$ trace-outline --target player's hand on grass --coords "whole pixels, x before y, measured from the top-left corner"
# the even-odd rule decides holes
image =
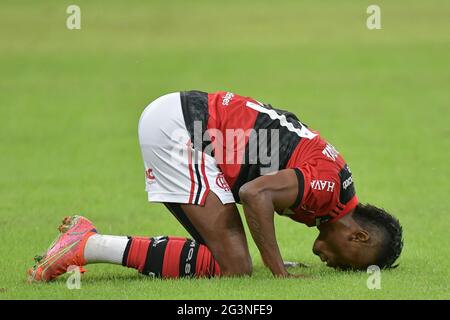
[[[283,262],[286,269],[299,267],[300,268],[308,268],[309,266],[305,264],[300,262],[284,261]]]
[[[308,268],[309,266],[300,262],[283,261],[284,265],[286,269],[297,268]],[[293,274],[288,272],[287,278],[295,278],[308,279],[312,277],[310,275],[298,274]]]
[[[296,278],[305,279],[309,279],[312,277],[309,275],[299,274],[295,274],[289,273],[288,279],[289,278]]]
[[[280,278],[294,278],[303,279],[307,279],[311,278],[311,276],[302,274],[296,274],[290,273],[286,271],[285,273],[277,275],[275,275],[275,277]]]

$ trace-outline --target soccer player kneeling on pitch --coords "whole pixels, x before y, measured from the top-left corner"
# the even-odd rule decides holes
[[[139,139],[145,166],[148,201],[163,203],[192,236],[193,240],[176,237],[133,237],[100,235],[89,220],[80,216],[66,217],[60,227],[61,233],[42,257],[37,257],[35,266],[28,271],[30,281],[49,281],[66,272],[69,266],[83,266],[90,263],[112,263],[134,268],[143,274],[166,278],[189,276],[203,277],[251,275],[252,263],[242,221],[235,203],[242,204],[249,229],[265,264],[276,277],[297,276],[288,273],[275,237],[274,213],[288,217],[294,221],[318,228],[319,234],[313,246],[313,252],[330,267],[342,270],[364,270],[370,265],[377,265],[381,268],[391,268],[399,256],[403,246],[402,229],[397,219],[382,209],[358,201],[350,168],[337,150],[320,136],[319,132],[309,128],[292,113],[277,109],[253,99],[228,92],[207,93],[199,91],[189,91],[168,94],[153,101],[144,111],[139,122]]]

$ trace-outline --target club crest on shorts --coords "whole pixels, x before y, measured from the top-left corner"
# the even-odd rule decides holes
[[[217,186],[224,190],[228,192],[231,191],[231,190],[225,178],[223,173],[221,172],[217,174],[216,181]]]
[[[150,168],[148,168],[145,173],[146,175],[146,177],[149,183],[153,183],[155,180],[155,176],[153,174],[153,170]]]

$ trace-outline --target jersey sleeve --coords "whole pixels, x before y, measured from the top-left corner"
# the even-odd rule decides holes
[[[293,205],[294,209],[299,207],[304,211],[316,216],[328,215],[333,212],[339,203],[340,183],[338,173],[334,166],[328,164],[327,161],[319,161],[307,163],[295,169],[299,183],[299,194],[297,198],[297,202]]]
[[[289,217],[294,220],[305,224],[311,227],[326,222],[331,222],[335,221],[349,212],[357,205],[358,201],[356,195],[351,172],[347,164],[343,163],[339,165],[334,162],[322,159],[316,159],[313,161],[309,161],[297,167],[293,168],[297,174],[299,190],[296,203],[290,208],[292,213]]]

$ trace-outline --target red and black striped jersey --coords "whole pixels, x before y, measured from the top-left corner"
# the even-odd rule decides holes
[[[239,202],[239,190],[242,185],[262,175],[276,172],[283,169],[291,168],[295,170],[299,181],[299,195],[295,204],[283,213],[295,220],[313,226],[326,221],[336,219],[353,209],[358,202],[350,169],[338,151],[321,137],[319,132],[309,128],[291,112],[280,110],[251,98],[228,92],[207,93],[199,91],[181,92],[181,101],[184,119],[195,149],[208,153],[215,157],[217,163],[230,187],[237,202]]]

